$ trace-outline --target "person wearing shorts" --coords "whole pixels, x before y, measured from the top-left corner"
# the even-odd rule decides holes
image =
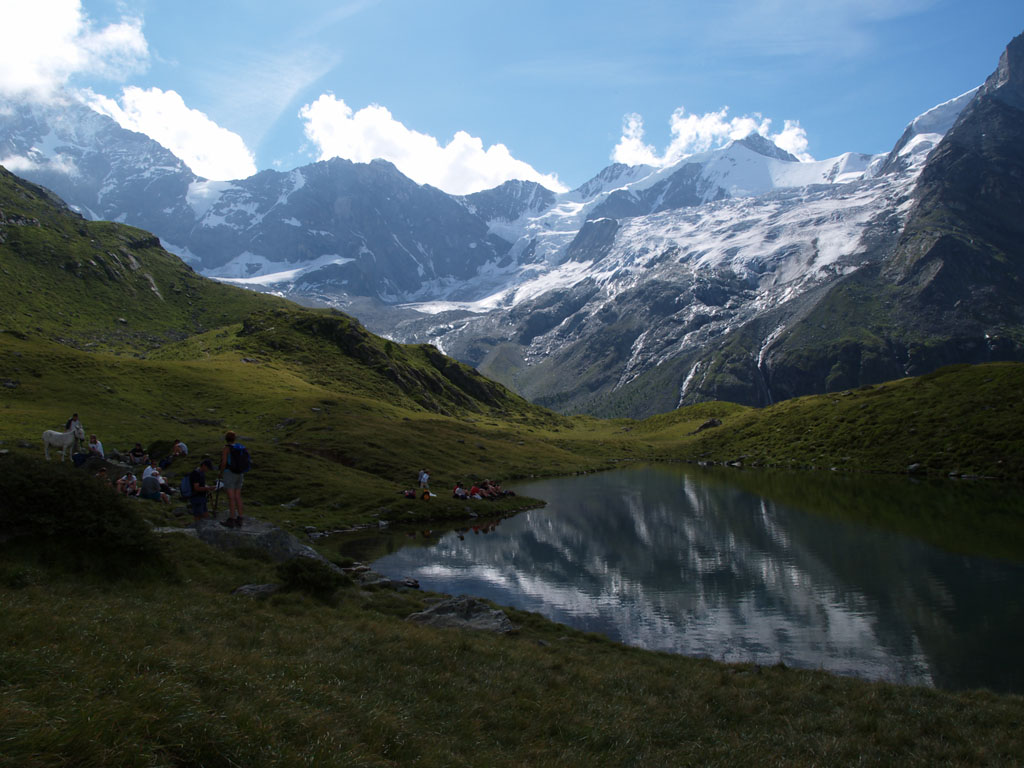
[[[220,478],[228,499],[229,517],[223,524],[230,528],[241,528],[243,524],[243,507],[241,491],[244,477],[243,473],[236,473],[229,468],[229,461],[231,450],[235,443],[236,435],[234,431],[228,431],[225,435],[225,443],[220,462]]]

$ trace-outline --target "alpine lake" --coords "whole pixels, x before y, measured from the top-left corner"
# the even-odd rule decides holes
[[[548,506],[505,518],[487,517],[487,501],[470,502],[477,517],[450,530],[394,530],[338,541],[340,554],[371,562],[374,570],[393,578],[415,577],[423,589],[456,595],[467,594],[537,613],[570,626],[642,648],[735,662],[827,670],[836,674],[954,690],[979,688],[1024,694],[1024,489],[992,481],[927,480],[814,472],[756,471],[668,464],[641,466],[579,476],[523,482],[510,486],[517,494],[546,500]]]

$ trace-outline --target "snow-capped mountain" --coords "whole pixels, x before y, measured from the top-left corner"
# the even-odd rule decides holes
[[[839,184],[868,175],[881,159],[850,155],[817,163],[802,163],[755,134],[716,151],[690,157],[669,168],[612,165],[576,190],[558,195],[532,182],[508,182],[492,190],[456,197],[412,182],[385,161],[357,164],[337,159],[283,172],[265,171],[243,180],[219,182],[199,178],[162,146],[75,101],[49,106],[14,104],[0,111],[0,164],[52,189],[87,217],[117,220],[154,231],[168,248],[206,275],[289,294],[308,294],[333,304],[361,295],[392,304],[423,300],[481,300],[557,266],[581,247],[572,243],[589,219],[620,219],[815,183]]]
[[[541,403],[560,409],[649,414],[711,397],[758,403],[827,388],[826,376],[778,391],[767,366],[792,327],[833,286],[894,250],[913,208],[915,184],[935,146],[976,94],[972,91],[937,107],[914,121],[889,155],[846,155],[826,161],[802,163],[755,136],[661,170],[609,168],[585,199],[577,190],[559,197],[547,211],[500,224],[506,237],[517,226],[519,235],[513,253],[526,241],[534,252],[548,256],[544,269],[525,266],[514,286],[476,302],[432,302],[410,306],[433,317],[389,320],[396,338],[433,343]],[[881,380],[869,366],[841,386]],[[903,376],[905,367],[893,353],[884,377]]]
[[[286,292],[299,286],[331,295],[365,295],[388,301],[430,297],[449,285],[470,279],[482,269],[501,264],[510,245],[488,231],[487,225],[456,199],[432,187],[417,185],[384,160],[362,165],[336,159],[285,172],[265,171],[244,180],[217,182],[199,178],[171,153],[143,135],[120,128],[114,121],[75,101],[58,105],[0,104],[0,164],[21,176],[52,189],[83,215],[128,223],[155,232],[167,248],[208,276],[246,280],[259,277],[266,286],[280,281]]]
[[[951,362],[1024,357],[1021,214],[1024,41],[1016,38],[985,85],[915,118],[887,155],[846,154],[823,161],[802,162],[756,134],[664,167],[612,165],[576,189],[559,195],[531,182],[509,182],[494,189],[457,197],[414,183],[384,160],[358,165],[339,159],[224,183],[200,179],[160,146],[75,103],[47,109],[0,105],[0,164],[57,192],[85,215],[119,220],[151,230],[171,249],[207,275],[313,302],[349,308],[370,328],[397,340],[429,342],[542,403],[559,409],[642,415],[713,397],[751,403],[871,383]]]

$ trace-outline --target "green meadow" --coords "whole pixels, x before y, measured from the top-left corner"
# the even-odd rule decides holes
[[[42,459],[41,431],[60,427],[73,411],[110,451],[140,444],[162,456],[176,437],[188,443],[192,458],[219,454],[225,430],[235,430],[253,454],[254,467],[245,484],[246,513],[295,533],[464,518],[470,513],[505,515],[544,503],[539,499],[464,502],[449,498],[452,484],[491,478],[514,490],[518,479],[604,470],[636,461],[732,462],[740,483],[748,469],[836,472],[852,482],[865,473],[981,477],[1013,494],[1024,477],[1024,365],[1004,364],[954,368],[870,388],[787,401],[761,410],[710,402],[641,421],[566,417],[535,406],[430,347],[401,345],[372,335],[343,312],[313,310],[203,280],[138,229],[77,219],[40,190],[0,172],[0,670],[0,766],[338,766],[1011,765],[1024,761],[1024,698],[981,691],[956,693],[849,679],[779,666],[731,665],[633,649],[516,610],[507,611],[518,630],[507,636],[420,627],[404,620],[434,597],[414,590],[364,589],[349,580],[302,579],[253,551],[220,552],[182,534],[156,534],[153,528],[184,528],[189,520],[158,504],[121,499],[84,471]],[[931,524],[867,505],[839,513],[900,531],[927,531]],[[1002,530],[970,541],[971,550],[1022,560],[1013,537]],[[287,587],[264,601],[230,594],[239,585],[273,582]],[[430,469],[435,499],[405,499],[421,467]],[[939,544],[963,539],[967,522],[940,535]],[[169,468],[176,477],[191,466],[179,460]]]

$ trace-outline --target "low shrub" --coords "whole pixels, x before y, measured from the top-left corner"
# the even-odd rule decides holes
[[[284,583],[286,589],[304,592],[322,601],[329,601],[339,587],[352,583],[350,578],[343,574],[339,573],[327,564],[319,560],[308,557],[297,557],[280,564],[277,568],[277,573]]]
[[[146,572],[168,576],[173,570],[161,551],[150,525],[142,519],[137,504],[118,495],[110,485],[69,464],[48,462],[13,454],[0,458],[0,538],[8,551],[20,550],[49,566],[63,567],[74,572],[94,572],[107,578],[137,577]]]

